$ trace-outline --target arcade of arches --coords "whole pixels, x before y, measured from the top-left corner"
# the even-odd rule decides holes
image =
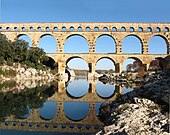
[[[170,23],[0,23],[0,33],[6,35],[7,38],[12,41],[17,37],[21,35],[26,35],[29,37],[33,47],[38,47],[42,37],[47,35],[51,36],[56,43],[56,50],[52,53],[47,53],[48,56],[54,59],[58,66],[58,72],[65,75],[65,70],[67,62],[70,58],[74,58],[77,57],[81,58],[87,62],[89,67],[89,72],[94,73],[96,69],[96,64],[100,59],[104,58],[108,58],[114,62],[115,66],[115,72],[122,72],[122,65],[125,60],[129,58],[133,58],[138,59],[148,68],[151,61],[156,58],[160,57],[164,58],[170,54]],[[87,46],[89,50],[84,53],[64,53],[65,44],[72,36],[79,36],[87,41]],[[153,52],[149,49],[149,45],[155,35],[163,39],[165,44],[165,48],[166,52],[159,54]],[[103,52],[102,53],[97,51],[100,46],[96,43],[100,40],[106,36],[108,36],[113,44],[113,51],[107,53]],[[125,49],[124,41],[129,39],[127,38],[134,36],[136,41],[137,46],[140,46],[137,51],[125,53],[124,49]],[[128,45],[128,49],[134,46]],[[162,48],[161,43],[160,48]],[[151,52],[153,54],[148,54]]]

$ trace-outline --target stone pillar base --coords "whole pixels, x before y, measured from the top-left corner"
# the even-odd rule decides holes
[[[99,76],[96,72],[92,73],[88,73],[88,77],[87,75],[88,79],[89,80],[96,80],[100,77]]]

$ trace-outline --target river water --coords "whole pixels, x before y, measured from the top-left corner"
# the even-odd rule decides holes
[[[0,135],[12,134],[15,135],[41,135],[48,134],[46,135],[61,134],[65,135],[68,134],[92,134],[98,132],[104,125],[97,116],[99,112],[99,108],[101,103],[115,100],[117,96],[119,96],[133,90],[132,88],[128,88],[115,84],[104,84],[99,81],[89,81],[84,77],[77,77],[72,79],[66,83],[63,81],[58,81],[51,84],[46,85],[46,84],[23,90],[19,92],[0,92]]]

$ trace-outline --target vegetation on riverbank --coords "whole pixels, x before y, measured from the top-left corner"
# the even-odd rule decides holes
[[[17,118],[24,118],[25,115],[29,115],[29,109],[37,109],[43,106],[43,103],[50,97],[55,93],[56,86],[56,82],[50,82],[52,83],[47,83],[43,85],[40,84],[35,87],[31,88],[28,88],[19,92],[10,91],[6,92],[1,92],[0,90],[0,122],[4,122],[8,116],[12,115]],[[12,87],[13,89],[13,86]]]
[[[13,66],[16,63],[21,64],[19,65],[25,66],[28,68],[42,69],[43,70],[47,69],[49,67],[54,69],[55,65],[56,64],[48,64],[47,66],[47,63],[49,63],[49,59],[46,55],[46,54],[43,49],[39,48],[29,47],[28,42],[24,41],[25,40],[20,40],[16,38],[13,42],[7,39],[5,35],[0,34],[0,66],[5,65]],[[7,71],[4,72],[0,71],[0,73],[5,74],[6,74]]]

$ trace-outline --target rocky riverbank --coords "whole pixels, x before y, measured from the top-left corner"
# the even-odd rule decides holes
[[[133,91],[128,93],[123,96],[118,98],[114,101],[110,103],[103,103],[100,108],[99,111],[99,117],[106,125],[103,130],[97,133],[97,135],[103,134],[107,134],[107,135],[111,134],[134,135],[164,135],[169,134],[169,122],[170,122],[168,118],[169,114],[170,96],[170,72],[159,72],[161,73],[156,73],[152,75],[147,76],[145,79],[146,83],[138,89],[136,89]]]
[[[136,83],[140,82],[140,83],[144,81],[143,76],[141,76],[141,75],[137,73],[127,72],[126,73],[122,72],[124,73],[119,73],[105,74],[99,77],[99,80],[103,82],[103,83],[107,83],[112,84],[116,82],[125,83]]]
[[[6,92],[11,91],[14,93],[19,92],[26,89],[34,88],[38,86],[47,85],[53,82],[54,81],[58,80],[60,78],[57,74],[51,73],[53,72],[49,69],[50,70],[39,70],[32,68],[26,68],[18,66],[9,66],[5,65],[0,67],[0,91],[2,92]]]
[[[35,80],[50,80],[55,79],[59,76],[57,74],[53,74],[50,69],[48,70],[39,70],[32,68],[26,68],[18,66],[11,66],[3,65],[5,66],[1,66],[0,69],[1,72],[0,77],[1,81],[13,80],[17,81],[28,80],[30,79]]]

